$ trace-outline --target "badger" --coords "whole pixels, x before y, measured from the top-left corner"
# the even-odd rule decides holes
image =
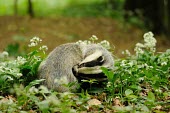
[[[80,85],[78,85],[80,81],[85,79],[86,80],[95,79],[99,82],[101,82],[107,80],[107,78],[102,72],[101,67],[104,67],[108,69],[113,69],[114,61],[112,55],[109,51],[99,44],[95,44],[67,43],[68,44],[64,44],[57,47],[51,52],[49,54],[45,60],[41,62],[41,63],[38,70],[38,78],[41,79],[45,79],[42,84],[46,86],[50,89],[60,92],[76,92],[79,87],[78,86]],[[69,85],[70,83],[74,83],[71,87],[67,87],[68,83]]]

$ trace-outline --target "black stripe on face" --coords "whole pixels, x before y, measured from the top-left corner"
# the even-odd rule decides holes
[[[88,62],[82,64],[78,66],[78,68],[85,67],[91,67],[100,66],[104,63],[104,59],[103,56],[101,56],[95,60]]]
[[[104,75],[104,73],[94,74],[86,74],[78,73],[78,75],[76,76],[79,81],[84,80],[96,79],[98,82],[106,81],[107,80],[107,76]]]

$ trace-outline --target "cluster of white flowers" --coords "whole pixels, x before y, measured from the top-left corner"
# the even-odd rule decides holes
[[[141,47],[140,48],[137,44],[134,50],[135,51],[137,55],[145,53],[144,52],[144,51]]]
[[[110,46],[110,43],[108,41],[104,40],[99,43],[99,44],[103,46],[104,48],[108,49],[112,48]]]
[[[34,38],[30,39],[30,45],[29,43],[28,47],[33,47],[38,46],[38,43],[39,45],[42,41],[43,40],[38,37],[32,37]],[[43,45],[39,47],[39,50],[43,52],[45,55],[45,53],[48,49],[49,48],[45,45]]]
[[[27,60],[21,56],[18,56],[16,60],[16,62],[18,65],[22,65],[27,62]]]
[[[144,43],[145,41],[144,45],[145,47],[150,48],[154,48],[156,46],[156,42],[157,42],[155,38],[154,39],[154,34],[151,32],[147,32],[149,33],[145,33],[143,37],[144,37]]]
[[[8,80],[12,80],[14,79],[10,76],[7,75],[11,75],[12,75],[18,78],[23,75],[22,74],[21,72],[20,74],[20,69],[18,68],[17,61],[9,60],[8,57],[9,56],[8,52],[4,51],[5,52],[0,53],[0,61],[2,60],[2,62],[0,62],[0,69],[0,74],[5,75],[6,75],[6,78],[7,76]]]
[[[155,45],[156,47],[156,42],[157,42],[155,38],[154,39],[154,34],[151,32],[147,32],[149,33],[145,33],[143,37],[144,37],[144,44],[140,43],[137,43],[135,49],[134,50],[138,56],[138,54],[143,54],[144,53],[144,49],[148,49],[150,51],[154,53],[156,50]]]
[[[166,52],[161,54],[158,59],[158,63],[162,65],[160,66],[165,66],[169,64],[170,62],[170,49],[167,49]]]
[[[147,70],[152,69],[153,69],[153,66],[150,66],[146,63],[138,65],[138,67],[139,69],[144,68]]]
[[[19,68],[13,67],[6,67],[11,64],[6,64],[6,66],[0,66],[0,74],[8,74],[6,75],[11,74],[18,78],[22,76],[22,72],[21,74]],[[10,80],[13,80],[13,78],[9,76],[6,77]]]
[[[85,41],[80,40],[75,43],[85,45],[96,43],[94,42],[98,40],[98,38],[94,35],[93,34],[91,38],[88,39],[90,40],[83,40]]]
[[[86,45],[90,44],[94,44],[96,43],[94,42],[98,40],[97,36],[93,35],[92,36],[92,37],[88,39],[90,40],[83,40],[85,41],[80,40],[75,43],[79,44],[83,44]],[[98,43],[95,44],[98,44],[102,46],[107,49],[108,49],[112,48],[110,47],[110,43],[108,41],[104,40]]]
[[[93,43],[91,41],[87,40],[81,41],[83,40],[80,40],[75,43],[79,44],[86,45]]]
[[[38,45],[38,44],[42,42],[42,41],[43,40],[38,37],[32,37],[34,38],[30,39],[30,44],[27,46],[32,47],[34,47]]]
[[[131,67],[137,64],[138,63],[134,60],[129,60],[131,61],[127,60],[122,60],[120,66],[125,67]]]

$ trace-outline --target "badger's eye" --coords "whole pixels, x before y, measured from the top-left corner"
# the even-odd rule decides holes
[[[105,57],[101,56],[96,60],[99,62],[103,63],[104,62],[104,58]]]

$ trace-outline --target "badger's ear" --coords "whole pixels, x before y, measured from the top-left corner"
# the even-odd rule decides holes
[[[97,59],[101,57],[102,57],[102,53],[100,50],[96,50],[95,52],[88,56],[81,62],[80,61],[79,65],[84,64],[90,62],[99,60]],[[103,59],[104,58],[102,58],[102,59]]]

